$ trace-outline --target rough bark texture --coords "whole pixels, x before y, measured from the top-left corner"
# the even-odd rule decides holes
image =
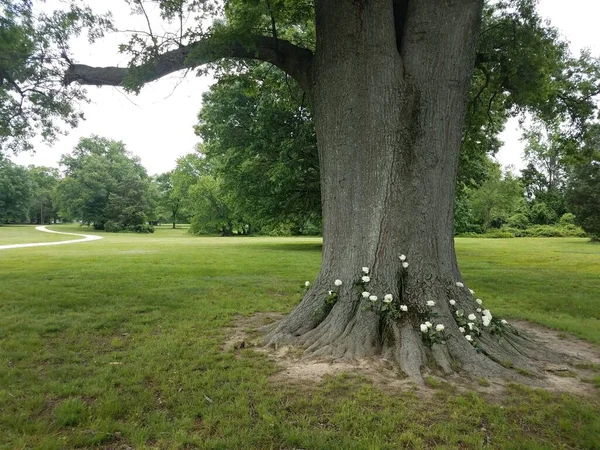
[[[482,5],[480,0],[449,1],[425,0],[404,2],[339,0],[317,1],[317,48],[313,65],[312,98],[320,157],[324,229],[323,263],[318,277],[299,306],[265,337],[268,345],[285,343],[303,346],[309,355],[349,358],[383,355],[395,360],[406,374],[420,381],[422,366],[434,364],[447,373],[462,369],[476,375],[506,375],[505,364],[531,369],[530,356],[547,357],[507,327],[501,339],[488,333],[476,311],[479,306],[468,289],[455,286],[461,279],[456,261],[453,236],[453,199],[463,123]],[[456,309],[463,309],[466,316],[476,312],[483,333],[477,340],[477,348],[464,338],[455,319]],[[419,325],[427,320],[444,325],[448,344],[424,345]],[[381,311],[383,295],[392,293],[396,307],[407,305],[409,310],[396,319]],[[336,302],[327,314],[321,313],[329,289],[337,291]],[[364,266],[370,269],[371,281],[363,286],[356,286]],[[374,306],[360,295],[362,288],[379,297]],[[400,254],[408,256],[409,268],[403,269]],[[335,278],[344,282],[337,290],[334,286]],[[449,299],[457,300],[456,308],[449,307]],[[427,307],[427,301],[435,301],[435,307]]]
[[[247,50],[237,43],[215,45],[206,40],[159,56],[146,82],[176,70],[225,57],[235,56],[270,61],[296,78],[312,100],[320,159],[324,229],[323,262],[317,278],[292,314],[272,328],[265,339],[267,345],[291,344],[304,347],[306,354],[339,358],[354,358],[381,355],[396,361],[404,372],[419,382],[423,366],[438,366],[445,374],[462,370],[478,376],[510,375],[505,366],[533,369],[532,361],[554,357],[507,326],[500,337],[481,325],[482,315],[469,289],[455,285],[461,280],[456,260],[453,236],[453,199],[463,123],[483,0],[316,0],[317,47],[315,54],[275,38],[257,38],[254,50]],[[130,69],[99,68],[73,64],[64,81],[113,85],[122,83]],[[457,309],[476,314],[482,333],[474,347],[460,332],[456,314]],[[427,320],[444,325],[448,344],[427,343],[418,326]],[[399,316],[382,311],[384,294],[392,294],[396,310],[404,304],[409,308]],[[371,282],[357,287],[362,267],[370,268]],[[360,295],[363,289],[380,298],[374,304]],[[401,254],[407,255],[408,268],[402,267]],[[334,285],[335,279],[343,280],[340,287]],[[336,291],[335,303],[328,292]],[[188,58],[193,48],[195,58]]]

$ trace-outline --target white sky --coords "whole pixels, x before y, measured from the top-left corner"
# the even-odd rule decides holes
[[[81,106],[87,120],[51,147],[41,143],[36,146],[36,154],[21,154],[12,158],[16,163],[24,165],[33,164],[57,167],[60,156],[71,151],[80,138],[95,134],[124,142],[130,151],[139,156],[150,174],[162,173],[175,167],[176,158],[192,151],[199,140],[192,129],[201,106],[201,96],[214,81],[210,76],[195,77],[193,73],[184,78],[178,73],[144,86],[140,95],[126,94],[120,89],[112,87],[87,87],[90,103]],[[582,48],[589,48],[594,56],[600,56],[600,28],[597,23],[600,12],[600,2],[596,0],[541,0],[539,6],[541,15],[552,23],[571,44],[572,53],[576,55]],[[84,36],[72,45],[76,62],[95,66],[112,65],[125,66],[128,58],[117,53],[118,44],[125,42],[129,35],[118,33],[107,37],[91,46]],[[496,157],[505,166],[512,166],[517,169],[524,167],[522,160],[522,144],[519,140],[520,134],[516,120],[511,120],[500,138],[506,143]],[[93,3],[95,10],[100,13],[99,4],[105,10],[110,10],[119,29],[145,29],[143,17],[130,15],[128,5],[122,0],[105,0]],[[47,4],[50,9],[57,0],[48,0]]]

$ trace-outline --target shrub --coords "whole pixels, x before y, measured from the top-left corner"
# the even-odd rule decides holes
[[[559,225],[563,226],[570,225],[574,225],[575,223],[576,218],[574,214],[570,213],[564,213],[559,220]]]
[[[104,223],[104,230],[107,232],[118,232],[123,231],[123,227],[120,223],[113,221],[110,220]]]
[[[485,234],[481,235],[481,237],[488,238],[514,238],[515,236],[514,234],[504,229],[502,230],[494,230],[486,232]]]
[[[519,229],[524,229],[531,225],[529,218],[525,214],[521,213],[518,213],[513,215],[508,219],[507,224],[509,227]]]
[[[144,224],[129,225],[126,230],[138,233],[154,233],[155,229],[152,225],[143,223]]]

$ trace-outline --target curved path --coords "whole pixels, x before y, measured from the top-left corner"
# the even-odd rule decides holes
[[[44,246],[59,245],[77,243],[98,240],[103,239],[103,236],[72,233],[60,232],[47,229],[45,226],[37,226],[36,230],[44,232],[67,235],[74,236],[79,236],[83,239],[78,239],[63,241],[59,241],[36,243],[15,244],[5,245],[0,245],[0,250],[6,249],[19,248],[31,247]]]

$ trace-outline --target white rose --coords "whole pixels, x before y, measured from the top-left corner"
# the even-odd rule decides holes
[[[484,310],[483,311],[483,316],[489,317],[489,319],[492,319],[492,315],[490,311],[486,309]]]
[[[431,322],[427,321],[426,320],[425,324],[428,328],[432,328],[432,326],[433,326]]]
[[[463,312],[460,310],[456,311],[456,313],[457,317],[461,317],[463,316]]]
[[[328,293],[329,296],[330,294],[330,297],[333,293],[333,291],[329,290]]]
[[[501,322],[504,326],[505,325],[508,323],[505,319],[502,319]]]
[[[464,334],[465,330],[465,328],[463,327],[459,327],[459,331]]]
[[[362,281],[365,283],[371,282],[370,281],[370,277],[365,275],[365,276],[362,277]]]
[[[342,281],[340,279],[336,279],[334,282],[335,287],[336,286],[340,286],[342,285]]]
[[[406,256],[403,254],[399,256],[399,258],[401,261],[405,261],[406,260]]]
[[[408,311],[408,309],[407,305],[400,305],[400,310],[404,312]]]
[[[406,269],[407,268],[409,267],[409,263],[407,262],[403,262],[402,265],[402,267]]]
[[[453,306],[457,305],[456,304],[456,301],[452,299],[450,301],[449,299],[449,304]]]
[[[370,273],[369,272],[369,268],[367,267],[362,267],[362,271],[366,274]]]
[[[460,288],[463,288],[464,286],[465,285],[461,282],[456,282],[456,286]]]
[[[475,321],[476,319],[476,318],[475,314],[469,314],[468,319],[472,321]]]
[[[435,306],[436,302],[435,304],[435,301],[430,300],[426,302],[427,306],[431,307]]]
[[[476,302],[480,305],[482,305],[483,301],[482,300],[478,298],[477,300],[476,298]]]
[[[491,319],[487,316],[483,316],[482,320],[483,324],[485,327],[489,326],[489,325],[491,321]]]
[[[393,298],[392,294],[386,294],[384,297],[383,301],[384,303],[388,303],[392,302]]]
[[[481,313],[482,309],[481,311],[481,308],[477,308],[476,311],[476,312]]]
[[[472,330],[474,326],[474,323],[470,322],[468,324],[469,329]]]
[[[472,295],[476,292],[474,290],[470,289],[469,288],[469,291]]]
[[[444,327],[445,328],[443,324],[440,324],[436,325],[436,331],[440,332],[444,331]]]
[[[473,339],[472,339],[471,335],[465,335],[465,338],[470,342],[472,342]]]
[[[306,287],[310,286],[310,282],[308,281],[306,281],[305,284]]]
[[[378,297],[374,295],[370,295],[372,296],[369,296],[369,300],[373,302],[376,302],[378,299]]]
[[[421,324],[420,327],[421,332],[426,333],[427,333],[429,328],[428,327],[426,324]]]
[[[365,298],[369,298],[370,294],[368,291],[364,291],[363,293],[362,291],[362,297]]]

